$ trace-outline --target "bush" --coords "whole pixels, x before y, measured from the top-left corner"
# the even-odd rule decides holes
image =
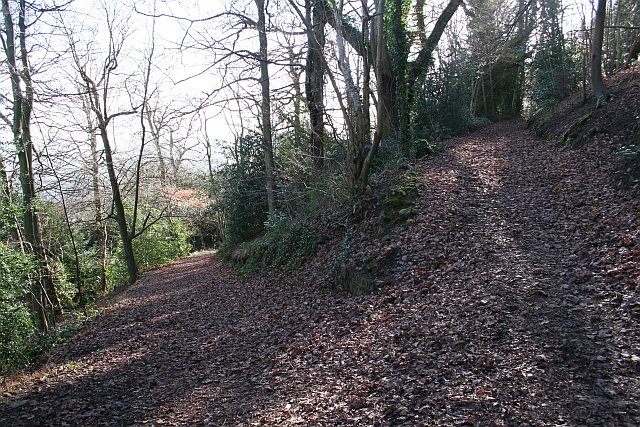
[[[418,158],[436,154],[441,148],[439,141],[468,133],[486,126],[492,122],[488,119],[476,117],[471,108],[471,89],[474,72],[467,58],[458,58],[454,57],[450,60],[442,60],[427,77],[414,101],[411,133],[413,142],[412,147],[413,155]]]
[[[260,269],[267,268],[276,269],[285,268],[286,273],[298,268],[317,253],[319,244],[323,243],[323,238],[318,237],[322,234],[315,227],[292,221],[280,212],[276,211],[265,223],[268,232],[265,236],[250,243],[245,243],[245,247],[248,257],[241,269],[240,274],[249,275]]]
[[[148,228],[132,242],[134,254],[139,271],[143,272],[169,263],[190,254],[193,248],[192,241],[193,232],[182,220],[174,218],[170,219],[163,218]],[[116,248],[115,257],[108,260],[106,275],[107,283],[113,283],[116,287],[127,282],[128,278],[127,266],[122,253],[122,249],[119,239],[115,242]]]
[[[31,257],[27,256],[0,242],[0,372],[24,366],[32,359],[32,352],[29,345],[37,335],[31,314],[26,302],[31,281],[27,279],[36,273],[36,263]]]
[[[133,247],[138,267],[142,271],[149,270],[168,263],[187,255],[191,252],[192,247],[189,241],[192,234],[183,222],[177,219],[164,219],[157,222],[150,227],[141,235],[133,240]]]
[[[255,237],[263,231],[268,209],[265,187],[264,162],[261,145],[261,136],[255,132],[237,139],[233,148],[228,155],[231,162],[223,167],[220,172],[223,181],[222,188],[222,198],[209,211],[213,213],[221,213],[225,219],[225,230],[224,241],[220,248],[223,253],[231,249],[240,243]]]

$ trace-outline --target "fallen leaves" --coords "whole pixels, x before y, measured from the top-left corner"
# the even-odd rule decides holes
[[[523,131],[521,121],[501,123],[453,143],[441,157],[416,167],[422,182],[413,223],[380,238],[362,223],[362,244],[352,252],[352,265],[363,265],[367,258],[380,260],[395,283],[374,294],[354,297],[324,286],[328,253],[323,254],[299,276],[237,278],[234,271],[209,254],[198,255],[152,272],[121,296],[120,303],[96,318],[52,357],[47,375],[3,396],[0,418],[1,425],[164,425],[313,426],[610,425],[640,425],[640,358],[638,278],[640,274],[640,206],[636,189],[619,191],[609,173],[615,168],[610,153],[601,144],[563,152]]]

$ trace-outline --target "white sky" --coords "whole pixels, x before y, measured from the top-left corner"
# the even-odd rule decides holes
[[[156,0],[157,14],[161,15],[155,22],[155,48],[151,79],[153,87],[159,88],[159,95],[156,100],[161,107],[178,110],[188,110],[225,82],[219,68],[209,68],[217,58],[214,51],[203,46],[202,42],[219,40],[222,33],[232,30],[229,20],[222,18],[216,20],[196,22],[176,18],[203,19],[227,9],[255,16],[253,0]],[[127,91],[140,91],[140,78],[149,50],[152,19],[132,11],[129,21],[129,28],[114,80],[112,112],[129,109],[131,104]],[[152,14],[154,0],[76,0],[71,7],[76,12],[64,15],[66,25],[79,30],[74,34],[78,40],[88,44],[98,53],[93,55],[97,68],[104,62],[104,53],[107,41],[104,8],[120,7],[116,21],[126,17],[126,11],[133,4],[139,12]],[[231,99],[233,95],[228,89],[212,99],[216,104],[206,109],[207,133],[211,139],[231,141],[239,126],[256,127],[256,110],[253,101],[237,102]],[[128,118],[116,118],[113,125],[113,141],[122,153],[139,145],[139,119],[133,116]],[[238,96],[257,98],[257,70],[241,71],[247,62],[239,61],[238,68],[228,67],[229,76],[255,78],[235,87]],[[571,27],[578,28],[584,13],[590,18],[592,6],[589,0],[565,0],[566,11],[564,17]],[[192,148],[197,145],[197,134],[194,130],[200,122],[186,117],[178,124],[176,119],[174,137],[188,137],[192,140],[186,144]],[[72,117],[68,108],[55,112],[49,107],[36,107],[35,116],[44,122],[51,121],[58,125]],[[65,64],[56,71],[56,77],[43,72],[43,78],[69,88],[69,78],[75,76],[73,71]],[[271,66],[272,92],[291,83],[283,67]],[[286,2],[282,2],[283,8],[271,15],[271,24],[286,27],[298,21],[287,12]],[[254,51],[258,48],[254,30],[240,32],[238,46]],[[202,163],[203,149],[193,149],[189,155],[195,163]],[[285,42],[283,33],[273,33],[270,46]],[[51,129],[47,129],[47,136],[52,139],[60,134],[51,135]],[[333,90],[327,85],[327,93],[332,97]],[[82,116],[74,120],[82,123]]]

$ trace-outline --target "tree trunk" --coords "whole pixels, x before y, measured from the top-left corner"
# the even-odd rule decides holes
[[[138,276],[138,268],[133,249],[131,236],[130,236],[126,217],[126,213],[121,195],[118,181],[113,162],[111,147],[105,123],[99,119],[99,128],[104,150],[105,162],[109,178],[113,201],[116,213],[116,221],[122,242],[122,246],[128,273],[128,280],[129,284],[136,283]]]
[[[110,187],[112,191],[112,198],[115,209],[116,222],[122,242],[121,242],[127,268],[129,285],[135,283],[138,277],[138,269],[133,249],[132,242],[133,237],[129,233],[125,210],[113,161],[111,146],[108,135],[107,128],[109,120],[104,112],[100,108],[100,99],[96,85],[81,68],[81,75],[85,85],[90,102],[91,108],[95,115],[98,123],[98,127],[103,145],[106,166],[109,178]],[[106,108],[106,99],[102,99]],[[79,67],[79,64],[76,57],[76,63]]]
[[[325,44],[325,26],[326,20],[323,0],[306,0],[305,5],[307,20],[312,23],[312,31],[308,31],[308,50],[306,64],[306,76],[305,89],[309,111],[310,124],[311,128],[310,142],[313,164],[316,169],[322,169],[324,165],[324,69],[321,57]]]
[[[109,25],[110,42],[106,56],[108,58],[101,70],[101,74],[97,84],[87,73],[88,63],[79,57],[73,38],[67,33],[70,49],[76,69],[79,73],[82,85],[88,100],[90,108],[94,115],[103,145],[105,160],[105,164],[108,174],[113,206],[115,210],[115,218],[121,240],[122,249],[127,268],[128,284],[136,283],[139,272],[133,249],[132,241],[140,233],[136,234],[134,225],[129,232],[126,213],[114,164],[112,151],[108,133],[108,126],[114,117],[137,113],[135,109],[113,115],[108,115],[109,97],[109,79],[111,75],[118,67],[117,59],[122,46],[116,39],[111,27],[112,21]],[[144,103],[148,101],[145,96]]]
[[[16,41],[13,18],[12,18],[8,0],[2,0],[2,11],[4,20],[6,40],[4,44],[12,90],[13,100],[13,117],[12,130],[17,153],[20,171],[19,175],[24,206],[23,222],[25,241],[31,245],[31,250],[35,256],[42,264],[43,273],[32,289],[33,298],[32,303],[37,323],[41,330],[46,331],[51,323],[55,324],[55,316],[61,313],[61,306],[57,295],[43,242],[40,221],[36,204],[36,194],[34,181],[32,153],[33,149],[30,130],[30,122],[33,103],[33,89],[26,42],[26,24],[25,19],[26,7],[25,0],[20,0],[19,5],[18,27],[19,57],[20,63],[17,62]],[[20,85],[21,81],[25,84],[24,93]],[[51,307],[52,311],[48,313],[47,306]]]
[[[153,116],[152,117],[151,109],[147,107],[145,115],[150,128],[151,135],[152,141],[156,150],[158,158],[161,184],[165,183],[167,179],[167,168],[162,148],[160,142],[160,138],[161,126],[156,123]]]
[[[416,0],[415,6],[416,24],[419,41],[419,46],[422,50],[427,41],[426,32],[425,18],[424,13],[425,0]]]
[[[611,94],[604,83],[602,73],[602,49],[604,34],[606,7],[606,0],[598,0],[598,5],[595,18],[595,24],[591,56],[591,83],[592,89],[597,100],[597,105],[607,101]]]
[[[3,199],[8,208],[13,203],[10,184],[8,179],[6,167],[4,159],[0,153],[0,186],[1,190],[0,199]],[[24,250],[21,233],[19,227],[19,222],[14,213],[11,213],[11,217],[10,223],[0,222],[0,229],[9,230],[9,234],[14,241],[19,242],[21,248]]]
[[[265,160],[266,184],[268,205],[269,213],[273,213],[276,208],[274,169],[274,162],[272,136],[271,121],[270,84],[268,66],[268,49],[266,29],[265,8],[265,0],[254,0],[258,10],[258,26],[260,49],[259,53],[261,90],[262,94],[261,111],[263,141],[263,145]]]
[[[91,152],[91,171],[94,211],[95,219],[94,217],[96,238],[98,242],[98,260],[100,267],[100,289],[102,293],[107,293],[106,268],[107,262],[106,233],[106,227],[103,220],[102,203],[102,198],[99,180],[99,157],[97,149],[97,140],[93,122],[91,118],[91,111],[90,107],[83,98],[83,108],[85,112],[87,121],[87,131],[89,135]]]
[[[377,107],[377,124],[372,146],[364,161],[360,177],[360,185],[363,191],[366,189],[371,165],[376,154],[383,137],[386,110],[382,102],[379,101]],[[379,52],[374,56],[380,60],[383,58],[382,52],[383,46],[385,45],[384,38],[380,38],[376,46]],[[373,21],[377,28],[377,33],[383,35],[383,19],[378,19]],[[377,0],[376,11],[383,11],[385,6],[385,0]],[[373,65],[378,75],[382,73],[381,68],[383,63],[377,62]],[[377,90],[379,94],[383,88],[383,81],[377,80]],[[368,75],[368,66],[366,72]]]
[[[293,126],[293,135],[295,147],[301,147],[302,143],[302,137],[303,133],[301,117],[301,104],[302,100],[301,79],[302,70],[297,68],[296,61],[297,63],[297,57],[294,52],[292,46],[288,46],[288,52],[290,69],[289,72],[292,80],[294,97],[293,102],[294,109]]]
[[[611,54],[609,62],[609,74],[612,74],[620,69],[620,67],[622,60],[620,45],[621,33],[621,29],[617,27],[620,25],[621,9],[622,0],[617,1],[616,13],[613,25],[613,36],[611,42],[612,45],[611,50]]]
[[[338,58],[338,66],[343,75],[346,88],[349,115],[351,116],[346,119],[352,121],[352,126],[348,126],[349,132],[349,140],[347,150],[347,167],[348,181],[350,186],[353,190],[358,191],[360,177],[365,156],[366,135],[369,129],[364,129],[364,120],[362,108],[362,101],[359,91],[354,82],[347,57],[346,56],[343,34],[340,25],[336,29],[336,39]],[[341,10],[334,8],[332,11],[335,22],[342,22]]]
[[[409,91],[410,95],[415,92],[416,84],[419,84],[419,77],[426,72],[432,61],[432,55],[447,25],[459,7],[463,2],[463,0],[449,0],[449,2],[438,18],[430,34],[419,53],[416,59],[411,66],[408,82],[412,86]]]
[[[629,68],[632,61],[637,57],[640,50],[640,33],[635,37],[634,41],[631,46],[626,60],[624,66],[625,70]]]
[[[378,103],[381,104],[381,110],[384,118],[380,132],[383,139],[393,135],[399,128],[398,113],[395,100],[396,90],[396,80],[392,69],[390,53],[384,35],[384,18],[383,11],[379,11],[373,19],[371,34],[371,47],[376,80],[380,82],[377,85]]]

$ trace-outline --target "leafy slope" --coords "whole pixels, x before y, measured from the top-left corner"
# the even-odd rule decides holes
[[[553,108],[541,112],[530,120],[529,126],[542,136],[563,140],[563,144],[578,145],[594,141],[607,142],[614,148],[621,149],[632,147],[637,152],[640,148],[640,65],[618,73],[608,78],[606,84],[614,96],[613,100],[602,107],[594,110],[596,100],[589,90],[587,96],[583,93],[577,93]],[[639,169],[638,161],[630,167],[636,174]]]
[[[397,283],[369,296],[353,297],[319,285],[327,264],[310,265],[302,276],[236,278],[233,271],[208,254],[192,257],[150,273],[121,297],[118,304],[94,320],[30,379],[10,386],[0,409],[0,425],[97,425],[130,426],[146,425],[341,426],[351,425],[506,426],[626,426],[640,425],[640,231],[640,201],[636,187],[621,191],[611,176],[616,166],[609,143],[595,141],[578,149],[558,152],[554,144],[536,139],[519,120],[498,124],[452,143],[443,156],[415,167],[422,184],[414,222],[398,232],[395,243],[369,239],[352,255],[356,259],[393,250],[398,259],[387,267]]]

